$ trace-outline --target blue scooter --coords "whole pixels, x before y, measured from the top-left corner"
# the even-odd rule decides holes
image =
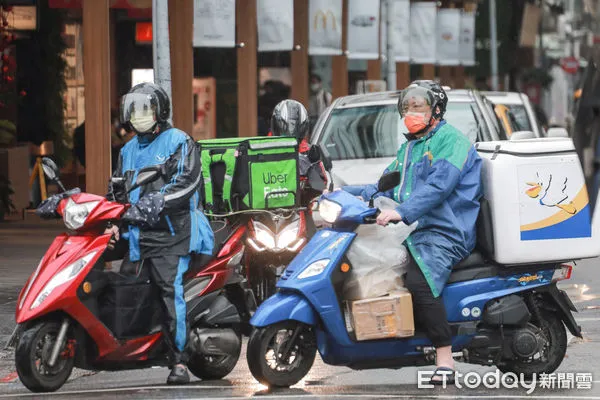
[[[363,341],[357,341],[347,328],[341,295],[343,284],[348,275],[348,261],[345,255],[356,235],[354,231],[359,224],[375,223],[379,211],[373,207],[373,198],[368,205],[346,192],[336,191],[322,196],[319,206],[320,215],[334,227],[319,231],[291,263],[277,284],[278,292],[260,305],[250,322],[254,328],[248,343],[247,360],[251,372],[258,381],[268,386],[287,387],[299,382],[312,367],[317,349],[325,363],[359,369],[394,368],[435,364],[435,352],[430,342],[417,325],[413,337]],[[567,345],[565,325],[574,336],[581,337],[581,330],[570,311],[577,311],[566,293],[557,288],[556,281],[570,278],[572,266],[560,264],[542,264],[514,267],[487,262],[480,252],[476,252],[455,267],[442,295],[453,332],[452,347],[454,352],[462,352],[462,360],[472,364],[495,365],[503,372],[523,373],[527,376],[537,373],[549,373],[557,369],[564,357]],[[384,192],[398,185],[400,177],[397,171],[382,177],[378,183],[378,192]],[[478,228],[486,225],[485,207],[483,203]]]

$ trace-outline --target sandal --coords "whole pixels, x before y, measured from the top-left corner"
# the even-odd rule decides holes
[[[429,382],[430,384],[437,385],[443,385],[444,383],[447,385],[453,385],[455,382],[455,372],[452,368],[446,367],[438,367],[434,372]],[[439,379],[432,379],[435,377],[439,377]]]

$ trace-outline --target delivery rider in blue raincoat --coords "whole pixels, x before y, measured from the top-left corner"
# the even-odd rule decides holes
[[[213,233],[207,220],[202,211],[199,187],[201,176],[201,166],[196,144],[188,134],[171,126],[168,121],[170,114],[170,101],[166,92],[155,84],[143,83],[133,87],[121,100],[121,122],[137,134],[122,148],[113,177],[124,178],[125,186],[118,189],[111,186],[111,193],[117,201],[132,204],[123,217],[127,225],[124,230],[129,241],[129,254],[125,262],[144,261],[144,268],[149,268],[150,278],[159,289],[166,314],[166,326],[169,332],[166,338],[173,352],[174,363],[167,382],[171,384],[189,383],[189,375],[185,366],[184,350],[187,340],[186,305],[184,298],[182,279],[189,266],[191,253],[211,254],[214,243]],[[162,175],[157,179],[127,193],[142,168],[157,165],[162,167]],[[118,240],[119,230],[115,227],[109,228]]]
[[[415,81],[402,91],[398,103],[398,109],[409,132],[407,140],[398,151],[396,160],[386,169],[385,173],[395,170],[401,171],[401,184],[393,190],[383,194],[401,204],[394,210],[383,210],[376,221],[382,226],[392,221],[402,221],[407,224],[418,222],[416,229],[405,242],[412,256],[407,271],[405,284],[412,294],[416,318],[425,329],[437,352],[437,368],[431,383],[442,382],[442,374],[447,375],[447,383],[454,378],[454,365],[451,349],[452,332],[448,322],[444,305],[440,296],[454,266],[470,255],[474,248],[476,239],[476,222],[480,206],[479,202],[482,192],[480,179],[481,169],[481,160],[469,139],[443,119],[447,103],[447,95],[440,85],[432,81]],[[348,186],[342,189],[367,200],[376,190],[375,184],[364,187]]]

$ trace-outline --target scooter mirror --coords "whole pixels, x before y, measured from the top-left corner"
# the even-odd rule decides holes
[[[319,145],[319,149],[321,158],[321,160],[326,171],[331,171],[333,165],[331,157],[327,150]]]
[[[138,175],[137,179],[136,180],[136,186],[142,186],[146,184],[154,181],[158,179],[160,172],[155,170],[151,170],[153,171],[141,171]]]
[[[136,189],[141,186],[145,185],[158,179],[162,174],[162,167],[156,165],[141,169],[138,174],[135,182],[133,186],[127,191],[130,192]]]
[[[322,178],[318,164],[313,164],[308,171],[308,182],[311,188],[317,191],[321,192],[326,189],[326,181]]]
[[[319,161],[321,161],[321,150],[319,146],[317,145],[312,145],[308,153],[308,159],[309,159],[311,163],[315,163]]]
[[[47,178],[51,181],[56,181],[59,175],[59,170],[57,166],[52,159],[51,159],[47,157],[43,157],[42,160],[42,168]]]
[[[384,175],[379,179],[377,189],[378,187],[378,192],[385,192],[392,189],[400,184],[400,171],[394,171]]]

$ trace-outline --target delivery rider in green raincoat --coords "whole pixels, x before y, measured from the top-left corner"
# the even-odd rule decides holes
[[[396,170],[401,172],[401,185],[383,195],[391,198],[401,204],[394,210],[383,210],[376,221],[382,226],[394,221],[402,221],[407,224],[418,222],[416,229],[405,242],[411,254],[411,262],[407,269],[405,285],[411,291],[417,320],[426,331],[437,352],[437,368],[431,383],[442,382],[442,375],[446,375],[447,383],[452,381],[454,376],[454,364],[451,351],[452,335],[441,294],[454,266],[470,255],[475,246],[476,234],[476,222],[480,206],[479,201],[482,191],[480,178],[481,170],[481,160],[469,139],[443,119],[447,103],[447,95],[438,83],[431,81],[415,81],[400,93],[398,109],[409,132],[407,140],[398,151],[396,160],[386,169],[385,173]],[[376,185],[362,186],[345,186],[344,190],[368,200],[376,191]]]

